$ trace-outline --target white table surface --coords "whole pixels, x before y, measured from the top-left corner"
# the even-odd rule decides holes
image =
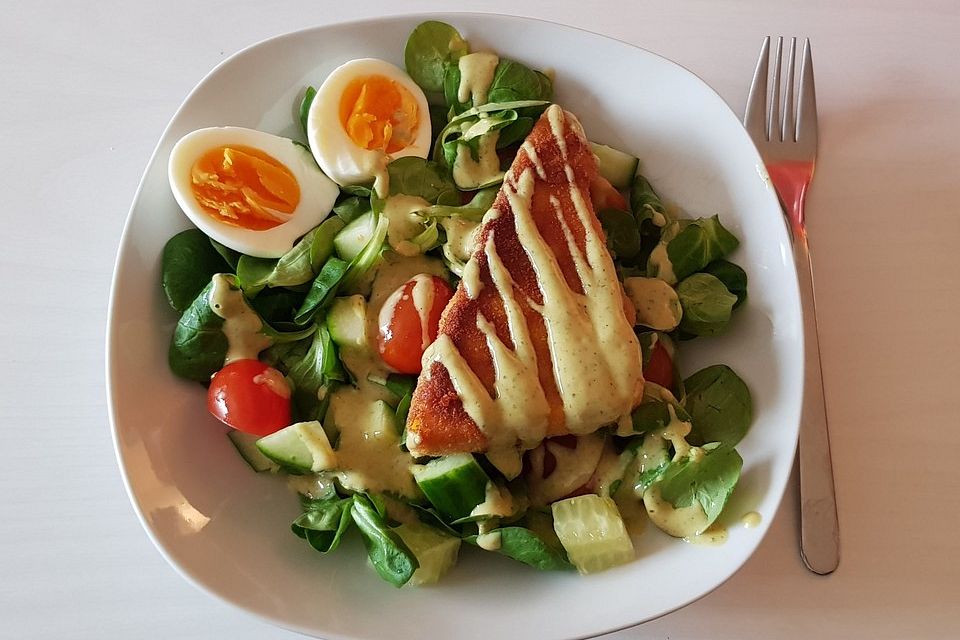
[[[683,610],[614,636],[618,638],[939,638],[960,636],[960,544],[960,477],[955,460],[960,446],[960,250],[960,5],[951,1],[843,3],[834,0],[564,3],[485,0],[482,10],[545,17],[632,42],[673,59],[702,76],[740,113],[761,38],[765,34],[806,35],[813,38],[822,145],[808,207],[817,279],[824,375],[828,397],[842,536],[842,563],[835,575],[820,578],[805,571],[798,555],[797,499],[791,487],[766,540],[742,570],[718,590]],[[263,624],[193,589],[167,565],[142,531],[124,492],[111,443],[104,389],[104,339],[107,301],[116,249],[130,200],[157,138],[186,93],[210,68],[238,49],[269,36],[312,25],[386,13],[453,9],[452,2],[184,1],[142,3],[111,0],[92,3],[2,3],[0,27],[0,243],[0,291],[7,307],[0,317],[0,425],[5,459],[0,464],[0,638],[291,638],[295,635]]]

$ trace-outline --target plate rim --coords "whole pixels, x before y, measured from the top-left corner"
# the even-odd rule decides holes
[[[166,563],[197,590],[256,620],[311,637],[318,637],[315,630],[289,623],[277,616],[250,609],[231,598],[209,587],[173,558],[147,521],[140,502],[132,488],[127,466],[122,453],[117,418],[117,388],[118,350],[117,291],[122,275],[121,267],[130,248],[130,237],[133,214],[142,196],[148,172],[157,160],[160,149],[170,130],[196,93],[200,92],[221,69],[262,46],[288,39],[300,38],[309,33],[320,33],[352,26],[375,25],[389,20],[409,19],[454,21],[456,17],[501,18],[562,28],[605,39],[643,52],[690,75],[715,97],[725,110],[743,127],[741,120],[727,101],[701,76],[684,65],[644,47],[607,34],[551,19],[494,12],[472,11],[429,11],[425,12],[400,12],[318,24],[265,37],[237,50],[213,66],[186,94],[163,128],[146,163],[126,214],[119,240],[109,291],[105,337],[105,367],[107,410],[114,453],[126,494],[141,526]],[[719,582],[690,596],[681,603],[657,614],[635,622],[604,626],[586,635],[570,636],[568,640],[583,640],[611,634],[661,618],[696,602],[725,584],[747,564],[768,534],[774,515],[770,520],[742,562]],[[787,474],[779,485],[771,482],[768,495],[775,497],[776,512],[780,509],[792,474]],[[323,631],[324,636],[334,640],[367,640],[364,636]],[[765,167],[753,141],[744,128],[742,133],[750,142],[759,172]],[[797,414],[797,436],[791,439],[789,458],[796,458],[801,415]],[[787,277],[797,286],[796,263],[791,259],[786,261]],[[796,330],[801,354],[805,337],[801,322]],[[804,377],[802,359],[798,373],[801,387],[796,393],[802,398]],[[790,239],[785,218],[781,214],[780,225],[788,243]],[[776,195],[772,190],[769,195],[776,209],[782,211]],[[795,314],[800,318],[799,297]]]

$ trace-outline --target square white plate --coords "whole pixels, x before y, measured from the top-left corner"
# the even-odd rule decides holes
[[[795,273],[785,223],[758,154],[733,112],[705,83],[678,65],[631,45],[566,26],[507,16],[453,14],[385,18],[293,32],[252,46],[220,64],[188,96],[159,141],[132,206],[119,251],[112,294],[108,335],[107,376],[116,448],[130,496],[146,530],[166,558],[192,583],[251,613],[285,627],[327,638],[507,638],[517,631],[544,640],[590,636],[643,622],[689,603],[722,584],[749,558],[764,534],[782,496],[795,453],[802,387],[802,331]],[[239,125],[298,138],[295,106],[305,84],[318,85],[333,68],[354,57],[379,57],[402,66],[403,45],[412,28],[426,18],[448,21],[460,30],[475,51],[486,48],[556,74],[556,101],[579,116],[590,138],[638,154],[642,170],[661,195],[693,216],[718,214],[743,243],[733,257],[749,273],[749,299],[726,336],[684,344],[681,366],[686,375],[711,362],[729,363],[751,387],[755,408],[754,426],[738,448],[745,462],[742,479],[725,513],[730,539],[721,547],[690,545],[648,527],[635,562],[600,574],[542,573],[496,555],[465,548],[458,565],[437,587],[397,590],[374,575],[355,536],[333,555],[321,556],[292,534],[288,525],[298,513],[297,501],[278,479],[255,475],[234,452],[220,424],[207,414],[202,388],[173,378],[166,365],[167,345],[176,317],[166,304],[159,286],[160,253],[168,237],[189,226],[168,189],[166,167],[170,149],[181,136],[202,126]],[[762,514],[761,526],[751,529],[737,527],[737,519],[750,510]]]

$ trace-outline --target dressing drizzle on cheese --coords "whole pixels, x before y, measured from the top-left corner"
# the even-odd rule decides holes
[[[530,299],[517,287],[497,251],[496,234],[489,232],[483,250],[494,287],[502,300],[507,319],[512,350],[500,339],[490,321],[479,313],[476,322],[487,343],[495,372],[494,395],[490,394],[458,350],[450,336],[442,333],[423,356],[426,374],[434,362],[444,365],[467,414],[487,437],[491,451],[507,448],[530,449],[546,436],[550,408],[539,377],[537,357],[523,308],[530,308],[544,320],[554,380],[562,402],[565,428],[572,434],[586,434],[629,415],[642,387],[641,361],[638,341],[623,311],[623,294],[612,260],[598,231],[587,196],[580,191],[568,159],[564,132],[566,115],[558,106],[551,106],[546,112],[554,142],[564,162],[570,200],[584,230],[585,248],[580,250],[563,214],[561,203],[555,198],[551,201],[583,288],[582,294],[569,287],[555,255],[538,228],[531,209],[537,178],[546,174],[538,161],[504,182],[503,190],[512,212],[515,229],[537,277],[542,303]],[[529,140],[520,148],[532,160],[538,156]],[[570,126],[580,132],[579,123],[572,119]],[[505,213],[492,210],[493,216]]]

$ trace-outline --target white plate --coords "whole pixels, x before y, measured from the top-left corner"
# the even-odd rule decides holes
[[[400,64],[407,35],[425,16],[393,17],[312,29],[273,38],[242,51],[213,70],[187,98],[161,138],[132,205],[119,252],[113,286],[108,334],[108,385],[116,448],[133,504],[161,553],[191,582],[241,608],[284,627],[328,638],[483,638],[510,635],[517,630],[541,639],[584,637],[630,626],[663,614],[703,596],[731,576],[755,550],[776,511],[791,468],[797,436],[802,379],[802,336],[796,280],[784,222],[757,153],[733,112],[706,84],[676,64],[633,46],[573,28],[533,20],[492,15],[454,14],[430,17],[453,23],[476,49],[488,48],[536,67],[556,69],[556,101],[580,116],[589,137],[639,154],[644,172],[662,195],[695,216],[717,214],[743,241],[734,258],[750,275],[750,297],[727,337],[684,345],[682,368],[688,373],[705,364],[725,361],[739,372],[752,389],[756,416],[751,431],[739,447],[745,461],[742,480],[726,512],[731,534],[723,547],[698,546],[671,539],[652,528],[645,533],[636,562],[594,576],[538,572],[496,555],[466,549],[457,567],[437,587],[398,590],[381,581],[369,568],[355,536],[332,556],[321,556],[289,532],[289,523],[298,513],[297,499],[277,479],[256,475],[247,468],[207,412],[202,388],[176,379],[167,370],[166,349],[176,315],[166,306],[158,283],[161,248],[170,236],[189,225],[167,187],[166,162],[173,144],[186,132],[205,126],[238,125],[297,137],[294,105],[305,84],[319,84],[330,70],[353,57],[378,57]],[[737,526],[737,517],[758,510],[763,524],[751,530]]]

